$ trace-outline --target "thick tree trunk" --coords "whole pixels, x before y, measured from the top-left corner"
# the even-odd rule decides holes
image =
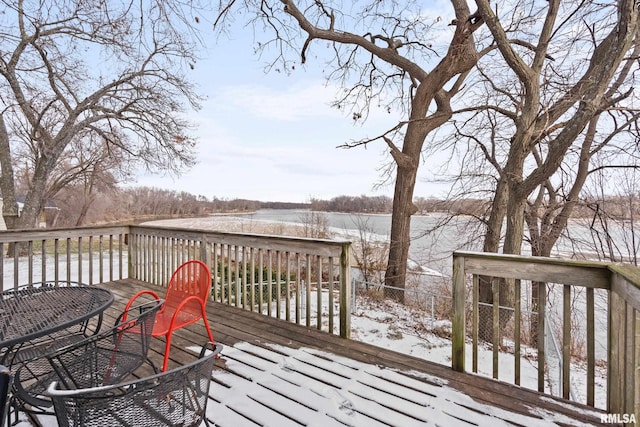
[[[508,197],[508,188],[506,179],[501,176],[498,181],[491,206],[491,211],[486,226],[486,232],[483,245],[483,251],[496,253],[499,251],[502,231],[504,219],[506,214]]]
[[[517,75],[524,90],[522,106],[514,117],[515,133],[510,142],[508,159],[500,174],[495,201],[501,202],[493,206],[487,229],[484,251],[497,252],[499,248],[499,236],[502,229],[502,220],[506,218],[503,252],[507,254],[520,254],[524,232],[524,214],[528,196],[557,171],[567,151],[590,120],[602,110],[608,107],[608,102],[620,96],[616,91],[619,86],[615,83],[609,96],[605,95],[610,84],[637,35],[638,27],[637,1],[627,0],[621,1],[618,7],[618,24],[596,47],[589,61],[590,65],[581,78],[557,100],[541,109],[540,84],[548,43],[552,36],[559,7],[559,1],[550,1],[547,17],[542,30],[539,44],[533,48],[536,54],[532,62],[523,60],[512,47],[507,34],[500,24],[488,0],[476,0],[480,13],[487,24],[503,57],[513,72]],[[533,148],[548,132],[549,126],[562,118],[573,106],[577,106],[576,110],[563,119],[563,125],[551,141],[545,141],[548,151],[546,158],[530,173],[525,177],[523,167],[525,157],[530,155]],[[540,232],[540,254],[546,254],[566,223],[567,216],[558,216],[551,233]],[[503,280],[500,287],[500,305],[512,306],[514,298],[513,288],[507,281]],[[492,303],[491,288],[491,278],[481,278],[480,302]],[[481,312],[481,326],[490,322],[490,314]],[[491,340],[491,329],[479,331],[483,338]],[[576,194],[570,196],[568,200],[578,199]],[[569,209],[565,213],[569,215],[573,205],[568,204]]]
[[[397,167],[388,263],[385,276],[385,296],[403,302],[406,283],[410,235],[411,216],[418,211],[413,202],[413,194],[423,145],[430,132],[446,123],[452,116],[451,97],[457,93],[468,72],[474,67],[478,60],[478,55],[472,33],[483,24],[475,14],[473,20],[465,1],[454,0],[453,4],[457,20],[456,29],[447,54],[430,73],[426,75],[417,88],[412,101],[410,117],[401,152],[391,141],[385,139],[390,148]],[[435,112],[429,115],[429,108],[434,100],[437,108]],[[445,85],[457,77],[449,90],[444,90]]]
[[[513,177],[521,176],[523,159],[519,159],[505,166],[505,171],[498,182],[487,227],[484,244],[484,252],[498,252],[500,248],[500,239],[504,221],[506,217],[506,227],[503,248],[503,253],[510,254],[520,254],[524,230],[524,211],[526,204],[526,198],[519,196],[518,191],[519,180],[513,180]],[[479,308],[479,338],[487,342],[493,342],[493,330],[492,321],[493,311],[491,306],[494,302],[492,284],[493,277],[481,276],[479,280],[479,300],[481,304]],[[503,307],[513,307],[515,296],[513,280],[499,279],[499,305]],[[499,309],[502,330],[511,317],[510,312]],[[506,177],[512,177],[511,181]]]
[[[514,183],[512,188],[510,188],[510,195],[507,206],[506,225],[505,239],[504,243],[503,252],[506,254],[520,255],[524,234],[524,214],[526,202],[526,196],[523,196],[517,193],[517,187],[518,183]]]
[[[466,0],[450,0],[455,12],[455,31],[447,53],[431,72],[426,72],[417,64],[399,54],[394,40],[387,40],[388,47],[382,47],[377,41],[380,37],[358,36],[349,32],[334,30],[334,14],[330,14],[329,29],[314,26],[292,0],[283,0],[286,12],[298,21],[301,29],[309,34],[302,53],[304,62],[307,47],[313,39],[323,39],[335,43],[361,47],[369,53],[396,68],[403,80],[409,78],[411,82],[410,92],[411,100],[409,119],[392,130],[407,126],[402,147],[397,146],[386,134],[382,137],[389,147],[397,167],[389,254],[385,280],[385,295],[403,302],[410,240],[410,229],[411,217],[417,210],[413,203],[413,193],[423,145],[428,134],[448,121],[452,115],[450,100],[459,92],[468,73],[478,62],[478,54],[472,34],[484,23],[477,14],[471,14]],[[316,4],[327,14],[321,1]],[[341,68],[348,69],[348,59]]]
[[[490,213],[487,223],[483,247],[483,252],[492,252],[496,253],[499,251],[504,219],[506,214],[508,197],[508,187],[506,179],[502,177],[498,180],[492,203]],[[491,283],[492,278],[488,276],[479,276],[479,323],[478,328],[479,338],[487,342],[492,342],[492,309],[490,305],[493,301],[493,296]]]
[[[19,209],[15,193],[15,185],[9,138],[4,118],[0,113],[0,194],[2,197],[2,213],[5,224],[8,230],[19,229]],[[14,244],[8,244],[6,251],[6,256],[12,256],[21,249]],[[0,254],[1,259],[5,254]]]
[[[400,302],[404,302],[404,291],[406,280],[406,271],[410,242],[410,234],[411,216],[418,211],[413,203],[413,194],[417,173],[417,161],[415,166],[402,167],[398,166],[397,170],[392,213],[391,236],[388,264],[385,275],[385,297],[393,299]]]
[[[43,208],[46,185],[46,177],[48,176],[48,172],[39,172],[37,165],[34,173],[29,191],[26,196],[23,208],[18,222],[18,226],[24,229],[35,228],[37,225]]]
[[[0,192],[2,196],[2,213],[7,229],[15,229],[17,226],[19,213],[15,193],[13,166],[11,160],[9,138],[4,118],[0,113]]]

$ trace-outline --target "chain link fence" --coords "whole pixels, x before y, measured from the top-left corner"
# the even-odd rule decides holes
[[[405,305],[415,308],[427,313],[433,320],[450,320],[452,309],[452,296],[439,293],[436,291],[418,287],[400,288],[388,286],[380,283],[369,283],[359,280],[352,280],[352,310],[357,309],[357,300],[356,295],[370,294],[382,296],[384,293],[384,289],[393,289],[399,292],[404,292],[405,300]]]
[[[544,326],[545,366],[545,374],[550,394],[557,396],[562,396],[562,377],[563,365],[561,349],[551,327],[552,323],[548,315],[546,313]],[[577,387],[572,383],[569,393],[571,400],[578,401],[575,391]]]

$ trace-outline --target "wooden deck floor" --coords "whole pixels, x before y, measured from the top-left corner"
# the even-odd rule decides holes
[[[588,407],[554,399],[531,391],[475,375],[458,373],[445,366],[359,342],[348,340],[218,303],[209,303],[207,311],[215,339],[225,347],[212,375],[211,399],[208,406],[208,418],[217,426],[298,426],[302,425],[403,426],[426,425],[450,426],[545,425],[600,425],[600,413]],[[170,367],[192,359],[207,337],[201,321],[173,336]],[[114,293],[115,301],[104,320],[109,324],[122,309],[128,298],[138,290],[152,287],[142,282],[127,279],[106,284]],[[160,364],[163,341],[155,338],[152,358]]]

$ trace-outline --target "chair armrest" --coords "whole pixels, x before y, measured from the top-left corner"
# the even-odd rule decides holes
[[[217,343],[207,342],[202,348],[199,354],[199,358],[202,358],[210,355],[206,352],[210,350],[217,359],[218,357],[223,348],[223,344]]]
[[[16,396],[22,401],[34,407],[41,408],[49,408],[52,404],[49,399],[38,397],[42,395],[38,392],[34,392],[26,389],[21,378],[21,373],[24,367],[22,367],[16,371],[15,377],[13,383],[13,389]],[[54,378],[52,372],[44,372],[40,378],[32,378],[28,380],[29,384],[35,380],[38,385]],[[39,388],[37,385],[33,388]]]
[[[123,312],[122,321],[125,321],[127,318],[127,314],[131,308],[136,299],[144,295],[149,295],[155,300],[161,300],[157,293],[151,290],[142,290],[132,296],[127,303],[125,307]],[[164,307],[161,307],[160,311],[162,311]]]
[[[164,300],[153,300],[128,309],[133,313],[128,320],[122,320],[128,312],[124,312],[119,318],[113,328],[74,344],[65,347],[55,352],[45,355],[49,363],[57,375],[57,380],[67,388],[86,388],[101,384],[108,384],[118,382],[132,373],[147,359],[148,343],[157,311],[162,307]]]
[[[197,359],[166,372],[157,373],[151,376],[135,379],[121,383],[78,389],[65,389],[59,388],[59,381],[53,381],[48,387],[46,394],[51,395],[68,396],[66,397],[85,395],[103,395],[110,396],[109,392],[114,391],[118,391],[123,394],[126,391],[136,391],[130,387],[143,382],[152,383],[155,379],[164,377],[172,374],[178,371],[182,371],[186,370],[192,366],[202,363],[204,359],[216,358],[225,346],[218,343],[207,342],[200,351]]]

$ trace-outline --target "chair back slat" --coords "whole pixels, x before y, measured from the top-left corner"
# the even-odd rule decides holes
[[[191,260],[182,264],[173,274],[167,286],[164,311],[173,313],[177,309],[178,305],[188,297],[195,296],[201,301],[206,302],[210,295],[211,285],[211,274],[209,268],[202,261],[196,260]],[[185,319],[190,319],[195,318],[197,321],[201,316],[200,305],[195,302],[192,304],[187,304],[182,308],[181,316]],[[178,328],[185,325],[177,324],[174,327]]]
[[[209,297],[211,289],[211,273],[206,264],[198,260],[192,260],[184,263],[174,271],[167,285],[167,293],[165,297],[165,310],[176,307],[186,298],[192,296],[196,296],[201,300],[206,301]]]

